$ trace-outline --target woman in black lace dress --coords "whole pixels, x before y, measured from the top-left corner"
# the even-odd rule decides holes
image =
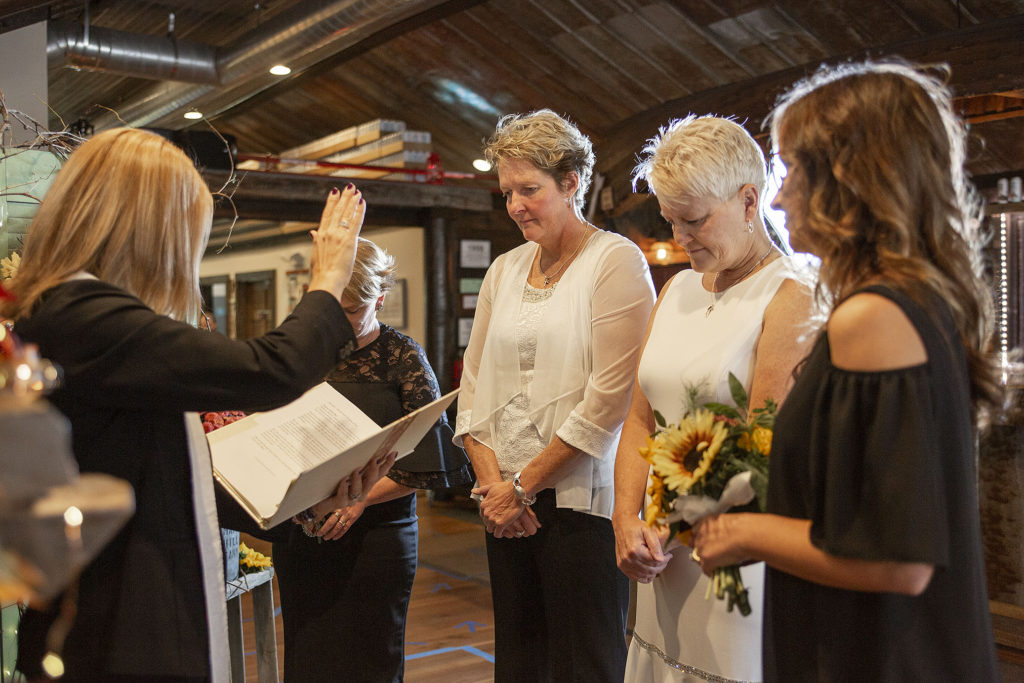
[[[286,525],[286,538],[274,542],[273,555],[280,585],[284,631],[285,680],[304,683],[346,681],[399,681],[403,678],[405,621],[417,562],[418,532],[414,489],[464,486],[473,482],[466,455],[450,445],[450,431],[443,421],[378,483],[349,507],[337,509],[324,519],[304,526]],[[326,380],[382,427],[439,397],[439,386],[420,344],[375,319],[394,280],[394,259],[370,241],[360,238],[351,281],[342,296],[342,305],[357,337],[357,350],[328,374]]]

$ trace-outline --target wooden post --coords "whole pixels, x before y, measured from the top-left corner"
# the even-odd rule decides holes
[[[278,663],[276,645],[276,632],[274,614],[273,585],[270,580],[253,589],[253,611],[257,661],[258,683],[276,683],[278,679]]]
[[[451,279],[448,254],[447,223],[443,216],[430,215],[425,232],[427,320],[427,348],[428,358],[437,377],[442,395],[453,389],[451,330],[453,325],[451,309],[449,286]]]
[[[245,679],[244,650],[241,615],[241,603],[240,594],[227,600],[228,632],[228,643],[230,652],[231,668],[231,679],[233,683],[244,683]]]

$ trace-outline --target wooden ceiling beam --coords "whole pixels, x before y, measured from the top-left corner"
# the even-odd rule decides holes
[[[886,46],[830,58],[823,61],[834,64],[845,61],[898,55],[913,62],[928,63],[948,63],[952,68],[951,85],[957,95],[976,95],[1018,90],[1024,87],[1024,52],[1021,48],[1021,37],[1024,33],[1024,15]],[[598,169],[609,177],[611,183],[621,185],[644,141],[657,132],[658,127],[673,119],[692,113],[704,114],[712,112],[744,120],[750,132],[757,133],[779,95],[794,83],[814,71],[820,62],[814,62],[688,95],[649,109],[618,124],[612,132],[594,142]]]
[[[343,185],[347,179],[333,176],[306,176],[296,174],[248,171],[236,173],[237,182],[226,191],[232,202],[218,201],[214,212],[215,218],[232,218],[236,213],[239,218],[309,221],[318,221],[330,188]],[[357,179],[358,186],[370,209],[369,215],[384,209],[418,210],[425,208],[449,208],[473,212],[490,212],[494,207],[489,189],[451,185],[438,185],[414,182],[398,182]],[[203,176],[213,192],[225,185],[230,174],[226,171],[208,169],[203,171]]]
[[[1017,108],[998,112],[983,114],[966,116],[965,119],[969,124],[978,124],[992,121],[1016,118],[1024,116],[1024,108]]]

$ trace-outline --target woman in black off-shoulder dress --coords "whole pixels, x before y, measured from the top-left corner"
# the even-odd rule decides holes
[[[398,461],[389,474],[356,503],[333,512],[322,521],[304,526],[282,525],[288,536],[274,541],[273,552],[281,593],[284,634],[285,681],[300,683],[347,681],[401,681],[403,676],[405,621],[416,568],[418,539],[415,489],[437,489],[470,485],[473,479],[465,454],[451,445],[451,431],[443,417],[411,454]],[[438,383],[419,343],[376,320],[375,313],[393,281],[393,259],[367,240],[360,239],[353,278],[341,301],[357,335],[357,350],[327,374],[325,380],[382,427],[440,397]],[[308,537],[306,531],[322,534]]]
[[[1002,392],[990,346],[993,300],[981,273],[979,209],[963,173],[965,132],[953,111],[950,92],[935,76],[906,64],[890,62],[825,67],[782,99],[772,116],[772,135],[788,174],[774,204],[786,212],[791,244],[822,259],[817,289],[828,316],[775,423],[766,514],[726,514],[704,520],[695,527],[693,556],[705,571],[755,558],[767,562],[763,653],[765,681],[992,681],[998,679],[986,588],[976,483],[975,438],[981,415],[1001,404]]]

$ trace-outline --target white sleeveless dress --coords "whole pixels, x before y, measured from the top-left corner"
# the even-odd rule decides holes
[[[764,310],[790,272],[788,258],[779,258],[753,275],[714,298],[701,286],[701,273],[683,270],[670,282],[657,311],[639,366],[638,379],[649,404],[670,423],[677,422],[686,410],[687,386],[703,385],[700,402],[711,400],[733,405],[727,377],[731,371],[749,391],[753,373],[754,354],[761,332]],[[637,584],[636,621],[625,674],[625,682],[730,681],[760,681],[764,575],[763,562],[741,568],[753,611],[748,617],[726,610],[727,602],[705,597],[708,581],[685,547],[675,548],[670,565],[650,584]],[[705,313],[714,299],[714,311]]]

